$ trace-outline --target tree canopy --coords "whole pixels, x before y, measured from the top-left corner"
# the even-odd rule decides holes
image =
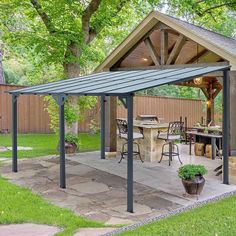
[[[114,47],[118,45],[137,24],[153,9],[168,13],[194,23],[211,29],[231,37],[235,37],[236,13],[236,4],[235,0],[125,0],[59,0],[55,1],[51,0],[1,0],[0,5],[0,29],[1,45],[4,45],[4,56],[5,76],[8,82],[19,83],[26,85],[40,84],[52,81],[74,77],[92,72],[95,67],[103,60]],[[92,102],[87,97],[88,104],[84,101],[80,99],[80,105],[85,107]],[[191,91],[183,89],[182,96],[190,96]],[[74,112],[71,116],[75,116]]]

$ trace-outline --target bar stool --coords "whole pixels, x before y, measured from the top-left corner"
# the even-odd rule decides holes
[[[122,145],[121,158],[119,162],[117,163],[120,163],[124,157],[128,155],[127,149],[127,147],[125,151],[125,146],[127,146],[128,136],[128,125],[126,120],[121,119],[117,119],[117,123],[118,131],[119,138],[124,139],[126,142]],[[133,140],[133,144],[137,146],[137,151],[133,151],[133,155],[138,155],[142,163],[144,162],[141,157],[139,144],[136,142],[134,142],[136,140],[145,138],[144,137],[142,128],[139,128],[139,131],[141,132],[133,132]]]
[[[180,160],[179,149],[177,144],[175,144],[175,141],[179,140],[180,142],[181,138],[181,137],[183,126],[184,123],[180,121],[176,121],[174,122],[170,122],[169,124],[168,131],[166,132],[159,132],[157,136],[157,139],[165,140],[165,142],[162,147],[161,160],[160,158],[159,164],[162,160],[163,156],[168,156],[169,158],[169,167],[173,156],[178,156],[178,160],[182,165],[182,161]],[[169,151],[167,152],[164,151],[166,145],[169,145]],[[176,153],[174,150],[173,152],[173,147],[176,147]]]

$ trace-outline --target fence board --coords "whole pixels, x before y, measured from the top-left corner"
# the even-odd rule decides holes
[[[18,97],[18,132],[23,133],[51,133],[52,131],[49,126],[50,119],[48,113],[44,110],[45,104],[42,97],[31,95],[23,95]],[[24,86],[8,85],[0,85],[0,130],[5,129],[11,130],[11,113],[12,115],[11,106],[12,108],[11,99],[11,95],[4,93],[4,91],[11,90],[23,87]]]
[[[139,114],[152,114],[156,115],[161,118],[163,118],[165,122],[168,122],[180,119],[180,116],[184,117],[187,117],[188,121],[188,125],[189,127],[193,126],[196,122],[200,122],[202,116],[204,116],[202,101],[200,100],[187,99],[175,98],[164,97],[142,96],[136,96],[134,100],[134,118]],[[93,119],[97,124],[99,121],[100,108],[97,104],[95,111],[87,111],[85,115],[85,120],[79,122],[79,128],[80,132],[89,132],[90,128],[89,125]],[[125,108],[121,105],[118,105],[117,110],[117,117],[122,118],[127,117],[127,113]]]
[[[163,97],[141,96],[136,96],[134,100],[134,118],[139,114],[153,114],[165,119],[163,120],[167,122],[181,119],[180,116],[188,118],[188,127],[199,121],[204,114],[201,100],[184,99]],[[32,132],[39,133],[48,133],[52,132],[49,126],[50,121],[48,113],[45,110],[45,103],[42,97],[31,95],[23,95],[18,97],[18,131],[22,133],[28,133]],[[16,89],[23,86],[9,85],[0,85],[0,129],[6,129],[11,130],[11,96],[3,91]],[[91,122],[99,124],[100,108],[99,102],[94,108],[88,111],[84,114],[85,119],[79,122],[79,132],[89,132],[91,129]],[[126,117],[126,111],[121,104],[117,106],[117,117]]]

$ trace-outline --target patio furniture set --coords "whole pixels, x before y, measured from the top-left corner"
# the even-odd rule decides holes
[[[179,148],[176,142],[183,142],[182,136],[188,137],[189,149],[189,155],[192,155],[192,144],[195,143],[196,147],[200,143],[204,149],[205,145],[207,150],[211,147],[210,155],[213,160],[217,157],[216,156],[222,159],[221,148],[222,150],[222,132],[220,131],[220,127],[194,127],[185,131],[185,134],[183,134],[184,130],[184,122],[180,121],[176,121],[167,123],[161,123],[156,115],[138,115],[134,121],[133,144],[137,147],[133,152],[133,156],[138,156],[142,163],[145,160],[152,161],[157,160],[160,164],[164,156],[167,156],[169,159],[169,166],[174,156],[177,156],[181,165],[182,163],[180,156]],[[128,127],[127,120],[123,119],[117,119],[118,137],[118,149],[120,149],[121,157],[119,164],[127,154]],[[158,143],[157,148],[159,152],[156,152],[156,149],[152,147],[154,142]],[[150,153],[146,154],[144,150],[148,147]],[[145,132],[147,136],[146,137],[143,130],[149,130],[149,132]],[[119,143],[119,139],[126,141]],[[199,155],[198,154],[195,149],[195,155]],[[150,132],[154,130],[158,132]],[[204,151],[203,151],[201,155],[204,155]],[[156,154],[155,158],[151,158],[155,155]],[[146,158],[149,154],[149,159]],[[160,146],[160,141],[162,142]],[[217,170],[221,168],[217,168]]]

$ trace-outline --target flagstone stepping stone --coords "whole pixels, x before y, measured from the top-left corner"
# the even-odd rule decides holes
[[[7,147],[3,146],[0,146],[0,152],[8,151]]]
[[[25,224],[16,224],[4,225],[0,225],[0,236],[43,236],[52,236],[61,231],[61,229],[57,227],[53,226],[36,224],[27,223]]]
[[[111,217],[108,221],[105,222],[105,225],[129,225],[134,223],[132,220],[119,218],[115,217]]]
[[[89,172],[93,171],[93,168],[89,167],[90,166],[81,165],[78,165],[74,166],[70,166],[68,167],[67,165],[67,174],[79,175],[81,176],[85,175]]]
[[[97,236],[105,234],[111,232],[117,228],[83,228],[79,230],[74,236]]]
[[[127,212],[127,206],[125,205],[120,205],[113,208],[112,210],[116,211],[124,215],[128,215],[132,214],[132,216],[136,216],[146,214],[148,214],[152,212],[152,210],[149,206],[141,204],[139,204],[135,203],[134,206],[135,211],[132,213]]]
[[[33,150],[33,148],[31,147],[21,146],[19,146],[18,145],[17,150]],[[12,150],[12,147],[7,147],[7,150]]]
[[[90,181],[88,182],[80,183],[70,186],[73,190],[74,189],[79,192],[87,194],[92,194],[99,193],[107,191],[109,191],[109,187],[106,184],[100,183],[94,181]]]

